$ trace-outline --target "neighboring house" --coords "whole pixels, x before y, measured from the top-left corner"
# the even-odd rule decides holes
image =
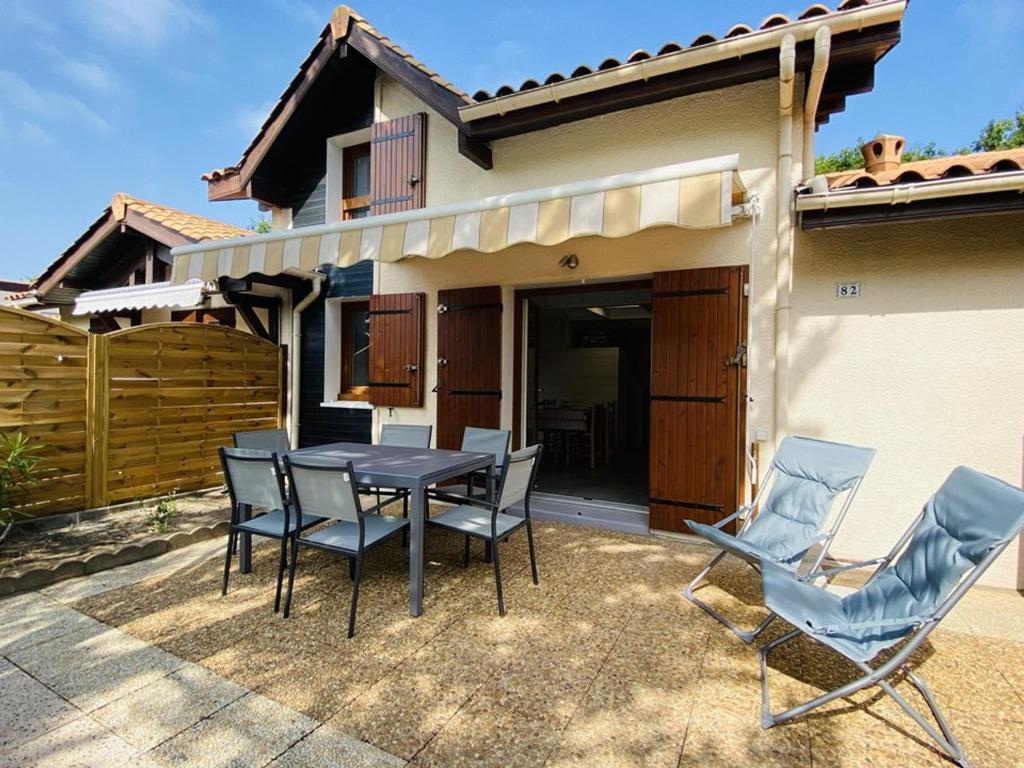
[[[220,280],[241,295],[270,287],[292,291],[292,428],[300,443],[369,439],[385,421],[433,424],[438,447],[458,447],[465,425],[510,428],[515,448],[539,440],[547,445],[535,507],[556,517],[674,533],[685,532],[684,519],[719,521],[747,497],[780,438],[797,433],[875,446],[880,452],[835,552],[842,557],[874,554],[895,538],[954,465],[963,462],[1019,483],[1024,414],[1018,383],[1024,372],[1020,171],[1013,158],[962,158],[896,171],[873,163],[864,175],[814,179],[814,134],[851,96],[872,90],[877,62],[900,40],[905,0],[846,0],[835,11],[815,4],[794,20],[776,13],[756,29],[736,24],[721,40],[705,34],[688,45],[676,44],[470,96],[414,59],[352,10],[340,6],[239,162],[205,175],[211,199],[255,199],[271,209],[275,231],[250,238],[175,248],[173,282]],[[996,584],[1016,584],[1016,558],[991,571]],[[898,163],[895,144],[881,161]],[[746,459],[759,448],[761,468]]]
[[[211,240],[243,237],[251,234],[248,230],[118,193],[96,221],[29,286],[29,290],[7,297],[4,303],[35,311],[43,311],[91,331],[103,333],[145,323],[179,321],[213,323],[260,332],[276,326],[280,308],[277,297],[264,297],[259,307],[249,306],[239,310],[214,284],[196,280],[183,285],[170,284],[171,247]]]

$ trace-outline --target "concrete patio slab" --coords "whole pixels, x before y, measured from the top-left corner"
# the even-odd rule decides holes
[[[198,665],[187,664],[170,674],[153,682],[94,711],[91,716],[133,746],[144,751],[157,746],[246,694],[246,689],[221,678]]]
[[[250,693],[232,703],[151,751],[147,754],[157,765],[178,766],[194,766],[198,768],[220,768],[230,766],[254,767],[267,765],[319,725],[317,721],[300,714],[257,694]]]
[[[12,750],[0,753],[0,768],[95,768],[99,766],[138,767],[149,765],[139,751],[91,719],[83,717],[74,720]]]
[[[0,658],[0,754],[7,751],[82,716],[82,712],[5,659]]]
[[[127,694],[154,683],[183,665],[182,660],[119,631],[99,625],[81,630],[8,654],[11,661],[61,696],[87,712],[94,710]]]
[[[97,630],[103,627],[101,623],[36,592],[32,592],[8,598],[4,601],[4,622],[0,623],[0,654],[5,655],[76,632],[89,629]]]
[[[309,768],[313,766],[320,768],[401,768],[406,762],[367,743],[354,738],[329,724],[325,724],[308,735],[275,760],[272,764],[273,768]]]

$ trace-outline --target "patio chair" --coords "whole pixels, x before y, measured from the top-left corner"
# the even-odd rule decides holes
[[[796,628],[760,648],[763,729],[787,722],[831,701],[877,685],[899,705],[955,763],[966,766],[969,760],[928,687],[909,665],[908,659],[968,590],[1024,528],[1024,490],[965,467],[956,468],[887,555],[882,558],[824,570],[819,574],[829,581],[840,573],[873,565],[877,567],[862,588],[843,597],[796,578],[783,569],[766,563],[763,572],[764,595],[769,608]],[[802,634],[844,656],[866,674],[862,677],[775,716],[771,713],[768,694],[767,661],[768,653]],[[895,690],[887,678],[901,671],[927,703],[941,733]],[[876,668],[868,665],[880,652],[904,642]]]
[[[511,434],[510,430],[465,427],[460,450],[465,452],[486,453],[493,453],[495,457],[494,473],[490,474],[482,470],[469,475],[465,486],[455,485],[443,487],[443,493],[469,497],[476,497],[476,481],[483,480],[485,487],[483,497],[486,493],[486,485],[488,481],[496,483],[500,480],[503,468],[508,456]]]
[[[823,561],[876,452],[871,449],[801,437],[788,437],[782,441],[754,501],[713,526],[686,520],[691,530],[722,549],[683,591],[684,596],[724,625],[745,642],[749,643],[769,625],[775,616],[770,613],[754,631],[745,631],[695,596],[694,591],[716,565],[728,554],[738,557],[758,570],[763,562],[773,563],[791,572],[796,572],[810,549],[817,544],[821,546],[810,570],[815,571]],[[847,491],[844,502],[831,527],[823,531],[836,496]],[[722,528],[735,519],[741,523],[736,535],[725,532]]]
[[[316,515],[336,521],[306,536],[299,534],[293,538],[284,616],[289,617],[299,545],[335,552],[349,558],[351,567],[350,574],[353,582],[348,632],[349,639],[354,636],[355,622],[360,584],[362,576],[364,554],[406,529],[409,520],[373,513],[379,511],[377,506],[363,510],[355,481],[353,466],[350,461],[343,464],[285,456],[284,463],[294,494],[295,506],[299,513]]]
[[[432,425],[407,425],[390,423],[382,425],[378,444],[383,445],[425,449],[429,450],[432,434]],[[409,494],[408,490],[375,488],[378,508],[402,499],[402,518],[408,518],[408,506]],[[407,531],[402,534],[402,545],[407,547]],[[389,498],[385,501],[382,497],[382,493],[387,493]]]
[[[238,537],[244,533],[280,540],[280,556],[274,608],[275,613],[279,611],[283,575],[286,565],[288,540],[296,538],[297,532],[322,522],[323,518],[310,515],[302,515],[286,501],[284,482],[277,453],[243,448],[220,448],[219,454],[231,503],[231,514],[221,596],[227,593],[232,555],[236,552]],[[243,505],[267,510],[262,514],[245,521],[241,514]]]
[[[285,428],[237,432],[233,434],[234,447],[256,450],[270,451],[282,456],[290,450],[290,444],[288,434]]]
[[[521,527],[526,526],[533,584],[539,583],[529,503],[542,452],[542,446],[536,445],[512,454],[508,457],[498,481],[496,501],[492,503],[480,498],[458,496],[437,492],[437,498],[457,505],[427,519],[427,525],[445,529],[465,536],[464,567],[468,567],[470,539],[475,537],[488,543],[494,565],[499,613],[503,617],[505,613],[498,542],[505,540]],[[507,513],[508,508],[522,500],[524,512],[523,518]]]

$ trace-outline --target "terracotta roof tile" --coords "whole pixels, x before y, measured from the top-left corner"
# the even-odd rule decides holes
[[[178,232],[185,237],[194,241],[235,238],[254,234],[249,230],[194,214],[188,213],[171,207],[150,202],[121,193],[117,193],[111,205],[111,209],[117,217],[119,206],[123,206],[142,215],[148,219]]]
[[[869,173],[864,168],[825,175],[830,190],[849,188],[869,188],[936,180],[1024,170],[1024,148],[1008,150],[941,157],[901,164],[892,170]]]
[[[734,24],[720,39],[734,39],[757,31],[771,29],[830,14],[854,10],[883,0],[845,0],[833,11],[827,6],[820,3],[808,6],[795,20],[781,13],[770,14],[757,28],[742,23]],[[603,70],[640,60],[679,52],[683,50],[719,42],[719,38],[712,34],[705,33],[693,39],[689,46],[683,46],[674,41],[665,44],[654,54],[642,49],[638,49],[622,62],[613,58],[606,59],[596,70]],[[479,90],[472,95],[475,104],[530,89],[540,78],[527,80],[517,88],[509,84],[502,84],[492,93],[486,90]],[[591,74],[595,69],[581,64],[574,70],[569,79]],[[549,79],[555,75],[564,80],[558,73],[553,73],[545,82],[554,82]]]

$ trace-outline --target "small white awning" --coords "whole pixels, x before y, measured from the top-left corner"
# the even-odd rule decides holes
[[[494,253],[521,242],[552,246],[582,236],[624,237],[652,227],[710,228],[730,225],[745,192],[737,172],[739,155],[729,155],[447,205],[221,241],[210,241],[174,248],[173,283],[182,283],[189,279],[214,280],[223,276],[242,278],[250,274],[311,273],[324,263],[346,267],[364,259],[393,262],[412,257],[439,258],[460,250]]]
[[[76,299],[72,315],[86,315],[106,312],[160,308],[191,308],[203,303],[208,286],[203,280],[188,280],[180,285],[164,282],[82,292]]]

